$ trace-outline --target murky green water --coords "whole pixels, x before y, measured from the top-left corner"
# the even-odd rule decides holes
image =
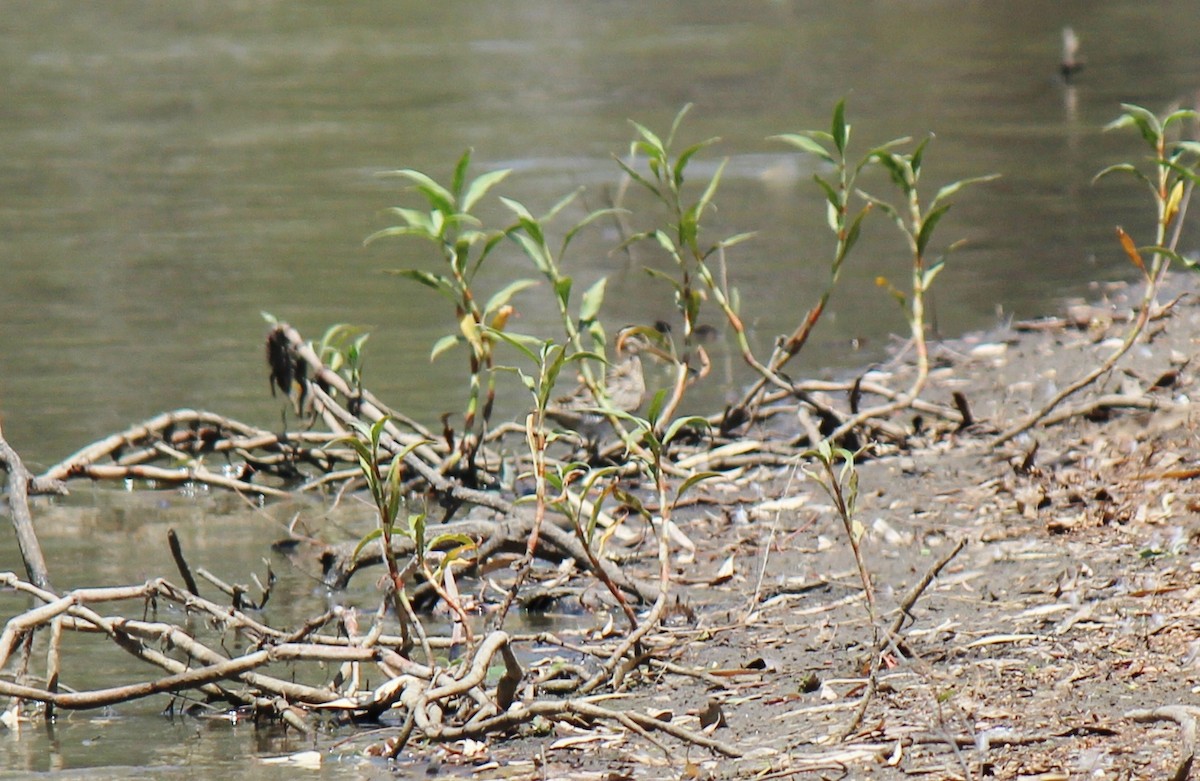
[[[1130,135],[1100,134],[1123,100],[1158,108],[1192,99],[1200,81],[1200,21],[1191,2],[887,0],[741,2],[307,2],[83,3],[5,2],[0,34],[0,412],[8,439],[35,464],[49,464],[85,443],[165,409],[198,405],[271,427],[280,421],[261,360],[262,309],[291,321],[312,337],[341,320],[372,326],[366,381],[385,399],[429,421],[450,408],[461,365],[449,355],[430,367],[428,346],[452,325],[441,301],[379,270],[430,262],[428,247],[395,241],[363,248],[361,239],[387,222],[382,209],[410,200],[378,171],[412,166],[445,178],[463,148],[474,147],[478,169],[515,168],[502,191],[540,211],[579,185],[588,208],[603,206],[619,180],[612,156],[628,146],[630,118],[664,131],[681,104],[695,103],[682,132],[688,140],[722,136],[703,172],[722,155],[731,159],[711,226],[714,236],[756,229],[758,236],[729,257],[760,349],[794,326],[824,282],[829,243],[808,167],[765,136],[826,125],[832,104],[847,95],[858,148],[899,135],[938,133],[926,161],[931,188],[954,178],[996,171],[1004,179],[964,194],[940,231],[970,241],[937,282],[936,323],[945,335],[995,324],[998,316],[1043,314],[1065,295],[1086,294],[1089,280],[1129,274],[1112,238],[1113,225],[1149,230],[1142,194],[1125,182],[1088,183],[1097,169],[1140,153]],[[231,751],[257,752],[254,740],[140,719],[132,730],[107,729],[86,715],[61,726],[53,738],[0,738],[9,768],[39,771],[121,762],[132,767],[195,762],[215,775]],[[853,259],[831,311],[795,374],[873,361],[904,324],[873,278],[904,276],[903,261],[881,221]],[[100,502],[78,532],[46,541],[64,585],[139,581],[169,567],[157,509],[125,524]],[[609,275],[610,323],[645,322],[671,315],[665,290],[639,271],[650,253],[614,254],[615,232],[604,227],[588,234],[570,263],[581,284]],[[208,556],[236,544],[257,562],[267,532],[198,513],[180,524],[199,536],[220,525]],[[1057,79],[1059,30],[1066,23],[1078,30],[1089,66],[1070,88]],[[718,342],[714,375],[697,404],[713,407],[747,376]],[[527,295],[519,328],[551,334],[551,313]],[[492,279],[531,273],[517,253],[501,254]],[[154,529],[139,558],[121,552],[148,525]]]

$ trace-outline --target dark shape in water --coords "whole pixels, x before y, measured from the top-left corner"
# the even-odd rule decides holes
[[[1074,75],[1081,71],[1085,66],[1085,61],[1078,56],[1079,40],[1071,26],[1065,26],[1062,31],[1062,58],[1060,64],[1060,73],[1065,82],[1070,83]]]

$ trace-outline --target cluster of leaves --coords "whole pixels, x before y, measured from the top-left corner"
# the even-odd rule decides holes
[[[655,394],[644,415],[612,405],[605,383],[605,367],[609,365],[608,336],[600,318],[607,283],[602,277],[574,300],[574,279],[564,271],[564,260],[579,231],[616,209],[595,210],[570,227],[559,242],[551,242],[549,225],[576,199],[573,192],[539,217],[518,201],[502,197],[497,200],[514,216],[510,224],[488,228],[474,210],[510,173],[501,169],[470,179],[470,151],[459,158],[447,187],[411,168],[390,173],[407,181],[424,202],[424,208],[394,207],[399,222],[367,238],[418,237],[435,246],[442,269],[405,268],[392,272],[433,290],[451,305],[456,328],[433,344],[432,358],[452,348],[466,348],[470,389],[455,453],[461,478],[475,482],[476,456],[487,435],[499,372],[514,372],[529,392],[532,406],[525,428],[538,522],[529,544],[530,559],[535,552],[541,520],[547,509],[567,510],[575,519],[579,537],[592,546],[606,496],[621,495],[637,507],[636,499],[620,488],[615,467],[583,461],[559,462],[548,458],[549,449],[563,436],[549,418],[565,368],[575,365],[592,400],[625,445],[625,462],[649,478],[659,496],[659,535],[664,548],[670,509],[685,490],[710,474],[682,474],[680,488],[670,492],[668,478],[674,471],[669,455],[671,444],[708,426],[703,418],[675,415],[688,386],[706,372],[707,357],[695,338],[704,301],[714,302],[733,332],[745,361],[762,377],[740,406],[752,405],[767,384],[791,389],[779,368],[800,351],[826,307],[844,263],[860,237],[863,220],[876,208],[892,218],[905,236],[912,256],[911,292],[892,290],[907,311],[914,337],[924,357],[924,295],[943,263],[925,261],[935,228],[950,207],[950,198],[973,179],[944,186],[925,208],[917,191],[928,139],[908,154],[896,151],[907,139],[887,143],[854,162],[848,156],[851,131],[842,102],[836,105],[829,131],[806,131],[774,137],[833,169],[813,176],[825,199],[835,241],[828,286],[789,339],[781,340],[766,363],[756,358],[740,314],[739,294],[727,281],[725,252],[754,236],[750,232],[709,240],[704,227],[719,188],[726,162],[694,190],[688,172],[693,162],[720,139],[712,138],[677,149],[677,139],[687,108],[679,112],[664,138],[637,122],[627,159],[617,161],[625,175],[660,204],[664,217],[661,225],[632,234],[624,243],[647,242],[665,252],[670,270],[646,269],[651,276],[667,284],[682,325],[678,336],[644,327],[641,332],[658,341],[674,371],[671,385]],[[564,329],[560,338],[535,337],[510,331],[514,296],[536,285],[535,279],[513,279],[485,299],[475,285],[479,269],[508,240],[515,243],[550,289]],[[365,442],[360,456],[374,497],[382,520],[375,535],[387,546],[395,521],[397,484],[373,476],[383,461],[368,432],[361,432]],[[356,379],[361,379],[361,338],[345,346],[351,332],[338,329],[324,338],[321,352],[338,359]],[[900,207],[856,189],[856,177],[870,164],[887,170],[902,199]],[[525,368],[497,363],[496,346],[507,343],[524,359]]]

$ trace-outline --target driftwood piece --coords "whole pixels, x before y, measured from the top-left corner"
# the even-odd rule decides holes
[[[29,580],[40,588],[51,589],[48,568],[37,537],[29,507],[28,497],[30,493],[65,493],[65,485],[59,480],[49,477],[36,478],[27,470],[19,456],[4,438],[0,429],[0,466],[8,473],[7,488],[10,517]]]
[[[83,691],[59,691],[55,682],[72,671],[60,671],[57,650],[50,656],[46,687],[0,679],[0,696],[41,703],[57,709],[87,709],[110,706],[156,694],[194,691],[211,699],[274,714],[301,732],[311,732],[313,716],[332,711],[374,720],[390,709],[405,711],[412,725],[404,740],[414,732],[429,741],[445,741],[505,732],[538,718],[569,721],[578,716],[613,721],[661,746],[648,732],[657,731],[729,756],[740,756],[738,750],[708,736],[654,717],[609,710],[586,698],[543,699],[517,659],[514,643],[540,641],[540,636],[519,640],[502,631],[491,631],[459,664],[449,669],[412,660],[392,650],[399,640],[374,632],[356,639],[307,634],[306,642],[288,640],[295,634],[267,627],[233,609],[196,597],[164,580],[117,588],[79,589],[61,596],[22,580],[11,573],[0,573],[0,586],[26,593],[41,603],[8,621],[0,635],[0,667],[30,632],[53,625],[58,633],[102,633],[136,658],[164,670],[166,675],[130,684]],[[244,653],[230,658],[183,627],[168,622],[103,616],[97,611],[102,604],[125,601],[144,604],[161,600],[177,603],[188,613],[203,613],[220,633],[234,631],[254,641]],[[260,672],[266,665],[284,662],[338,670],[340,665],[372,665],[386,680],[369,692],[357,688],[358,674],[317,687],[287,681]],[[499,655],[503,673],[493,684],[487,680]],[[170,648],[188,658],[186,663],[157,651],[158,647]],[[598,648],[588,652],[596,658],[607,653]]]

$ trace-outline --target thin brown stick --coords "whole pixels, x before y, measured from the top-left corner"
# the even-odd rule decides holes
[[[18,544],[29,580],[43,589],[51,590],[48,568],[34,528],[28,502],[29,491],[34,481],[32,474],[27,470],[16,451],[8,444],[0,429],[0,465],[8,474],[7,487],[10,516],[16,535]],[[63,493],[65,489],[58,480],[43,479],[37,488]]]
[[[199,590],[184,556],[177,534],[173,528],[169,528],[167,534],[169,547],[172,557],[181,576],[184,580],[186,586],[189,592],[195,596],[199,596]]]

